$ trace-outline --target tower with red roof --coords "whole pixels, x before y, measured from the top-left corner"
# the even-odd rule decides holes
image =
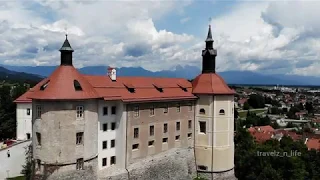
[[[230,89],[223,79],[216,72],[216,62],[217,50],[213,48],[213,41],[211,27],[209,26],[205,49],[202,52],[202,73],[195,78],[192,83],[193,91],[192,91],[198,98],[195,110],[195,158],[198,172],[203,173],[210,179],[218,177],[226,177],[233,178],[234,176],[234,127],[234,91]]]
[[[96,164],[98,151],[97,146],[98,132],[98,121],[97,114],[98,108],[96,100],[100,97],[91,85],[74,67],[72,61],[72,56],[73,50],[67,38],[67,36],[60,50],[61,54],[61,60],[60,64],[52,74],[47,78],[43,80],[30,90],[29,98],[32,99],[33,119],[32,125],[33,137],[33,156],[36,166],[36,173],[43,174],[47,174],[49,168],[55,167],[61,171],[72,169],[84,169],[85,166],[97,167],[92,164]]]

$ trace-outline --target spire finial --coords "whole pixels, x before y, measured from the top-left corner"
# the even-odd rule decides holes
[[[213,42],[211,28],[211,23],[212,19],[210,16],[209,21],[209,27],[208,34],[206,40],[206,42]]]
[[[68,33],[68,29],[66,24],[64,29],[65,31],[66,41],[67,39]]]

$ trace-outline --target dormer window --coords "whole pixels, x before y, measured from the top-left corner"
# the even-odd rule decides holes
[[[205,114],[205,111],[202,107],[199,112],[201,114]]]
[[[51,80],[49,80],[45,82],[40,88],[41,91],[45,90],[48,85],[50,81]]]
[[[184,92],[188,92],[187,88],[186,87],[181,85],[182,84],[178,84],[178,85]]]
[[[221,115],[225,115],[225,111],[222,109],[220,109],[219,114]]]
[[[153,85],[158,91],[162,93],[163,91],[163,87],[159,85],[153,84]]]
[[[80,84],[77,80],[74,80],[74,89],[77,91],[82,91],[82,88]]]
[[[131,84],[124,84],[124,85],[130,93],[135,93],[135,87]]]

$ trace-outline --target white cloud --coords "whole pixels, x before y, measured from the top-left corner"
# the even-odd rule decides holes
[[[171,13],[177,13],[181,18],[179,23],[185,23],[194,18],[192,13],[185,11],[184,7],[190,5],[191,1],[70,1],[36,0],[32,1],[0,1],[0,63],[19,65],[55,65],[59,63],[59,54],[58,50],[64,41],[65,26],[68,28],[68,37],[75,52],[75,65],[79,67],[91,65],[133,66],[141,66],[150,70],[169,69],[177,65],[194,65],[201,67],[201,50],[204,46],[203,37],[195,37],[189,34],[178,34],[171,32],[171,29],[160,29],[155,26],[155,21],[164,18]],[[287,73],[318,75],[317,67],[319,67],[318,59],[320,59],[320,26],[318,22],[320,2],[310,1],[289,1],[281,2],[275,1],[247,2],[241,1],[229,12],[225,12],[221,15],[213,18],[212,27],[215,44],[218,51],[217,66],[217,71],[232,70],[254,70],[266,72]],[[199,27],[199,31],[205,35],[208,27]],[[214,2],[211,6],[219,6],[219,2]]]
[[[175,1],[93,1],[61,1],[37,0],[29,3],[14,2],[0,5],[0,41],[5,47],[1,46],[0,51],[0,63],[19,65],[51,65],[59,63],[59,54],[58,50],[62,44],[64,39],[65,28],[67,27],[69,41],[75,52],[74,56],[75,60],[74,64],[79,67],[91,65],[111,65],[119,67],[124,66],[140,66],[152,70],[159,70],[172,67],[179,64],[179,61],[166,61],[174,55],[168,52],[173,50],[178,51],[183,51],[182,45],[194,41],[194,37],[186,34],[175,34],[165,29],[157,29],[154,24],[154,21],[173,11],[183,11],[184,6],[190,4],[190,1],[181,2]],[[46,14],[42,14],[42,10],[47,10]],[[161,66],[158,65],[161,60]]]
[[[283,2],[267,1],[262,2],[243,2],[234,8],[231,13],[224,14],[223,16],[217,17],[212,20],[214,34],[218,51],[219,59],[223,59],[225,63],[221,69],[263,70],[271,72],[266,67],[274,68],[276,73],[278,73],[277,68],[281,69],[281,73],[289,73],[314,75],[318,75],[317,69],[311,66],[317,66],[317,62],[320,58],[319,48],[320,44],[320,26],[317,20],[320,15],[320,2],[302,1]],[[309,67],[299,68],[304,61],[315,61],[315,64],[309,63]],[[283,68],[281,63],[285,64],[287,68]]]

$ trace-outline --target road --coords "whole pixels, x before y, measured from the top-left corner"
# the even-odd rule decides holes
[[[0,150],[0,180],[4,180],[8,177],[14,177],[22,175],[20,173],[22,169],[22,166],[25,165],[25,146],[26,148],[29,144],[30,146],[31,140],[24,142],[13,146],[3,150]],[[11,154],[10,158],[7,157],[7,150],[10,150],[10,154]]]
[[[260,111],[265,110],[266,111],[269,109],[264,108],[261,108],[257,109],[251,109],[248,111],[252,112],[256,111]],[[246,112],[249,110],[238,110],[238,112]]]

